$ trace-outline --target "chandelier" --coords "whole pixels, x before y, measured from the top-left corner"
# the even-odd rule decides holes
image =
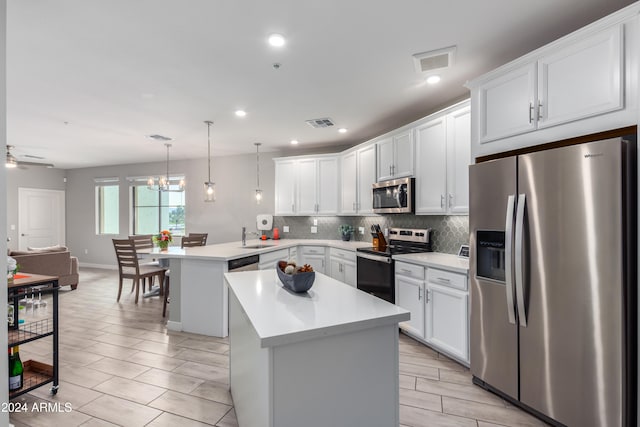
[[[257,177],[257,184],[255,192],[256,203],[259,205],[262,199],[262,191],[260,188],[260,170],[259,165],[260,167],[259,158],[259,148],[261,144],[262,143],[253,143],[256,147],[256,155]]]
[[[166,175],[158,178],[153,177],[149,177],[147,181],[147,188],[151,190],[159,191],[164,192],[183,192],[185,188],[185,182],[183,178],[176,182],[177,181],[172,182],[170,178],[169,171],[169,151],[172,144],[166,142],[165,144],[167,151],[166,171]],[[177,188],[171,188],[172,185],[177,186]]]
[[[215,189],[215,183],[211,181],[211,149],[210,128],[214,121],[206,121],[204,122],[207,126],[208,130],[207,135],[208,133],[208,180],[204,183],[205,197],[205,202],[214,202],[216,198]]]

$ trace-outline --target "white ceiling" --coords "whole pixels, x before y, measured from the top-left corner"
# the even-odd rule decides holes
[[[633,2],[628,0],[401,0],[393,1],[351,0],[302,1],[293,0],[8,0],[7,51],[7,142],[16,146],[16,156],[39,155],[63,169],[164,160],[166,153],[162,144],[145,137],[155,133],[174,138],[171,158],[204,158],[207,151],[207,130],[203,120],[212,120],[213,155],[255,152],[254,142],[263,142],[262,151],[288,150],[287,155],[309,147],[354,145],[412,121],[467,95],[463,83]],[[439,85],[429,86],[414,70],[412,54],[457,45],[455,66],[443,74]],[[313,129],[304,120],[330,116],[336,122],[335,128]],[[288,43],[282,48],[272,48],[265,41],[272,32],[284,33]],[[243,120],[233,114],[240,107],[249,113]],[[289,145],[291,138],[299,139],[298,149]],[[338,134],[336,127],[348,127],[349,133]],[[274,62],[283,64],[277,71],[272,68]]]

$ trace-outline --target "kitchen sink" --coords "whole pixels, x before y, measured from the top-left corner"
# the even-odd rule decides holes
[[[243,246],[240,248],[247,249],[255,249],[266,248],[276,246],[272,244],[257,244],[255,245],[251,245]]]

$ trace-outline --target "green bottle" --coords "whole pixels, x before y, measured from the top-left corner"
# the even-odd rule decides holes
[[[23,386],[23,365],[20,359],[19,352],[19,346],[15,346],[9,360],[9,392],[20,390]]]

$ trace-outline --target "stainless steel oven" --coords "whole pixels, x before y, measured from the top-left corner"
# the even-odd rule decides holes
[[[415,182],[415,178],[401,178],[393,180],[374,183],[372,190],[373,211],[376,213],[412,213],[414,210],[415,190],[414,192]]]
[[[358,248],[356,252],[357,256],[357,288],[392,303],[395,303],[395,273],[393,255],[400,254],[428,252],[432,250],[431,229],[408,229],[390,228],[389,232],[390,244],[382,248]]]

